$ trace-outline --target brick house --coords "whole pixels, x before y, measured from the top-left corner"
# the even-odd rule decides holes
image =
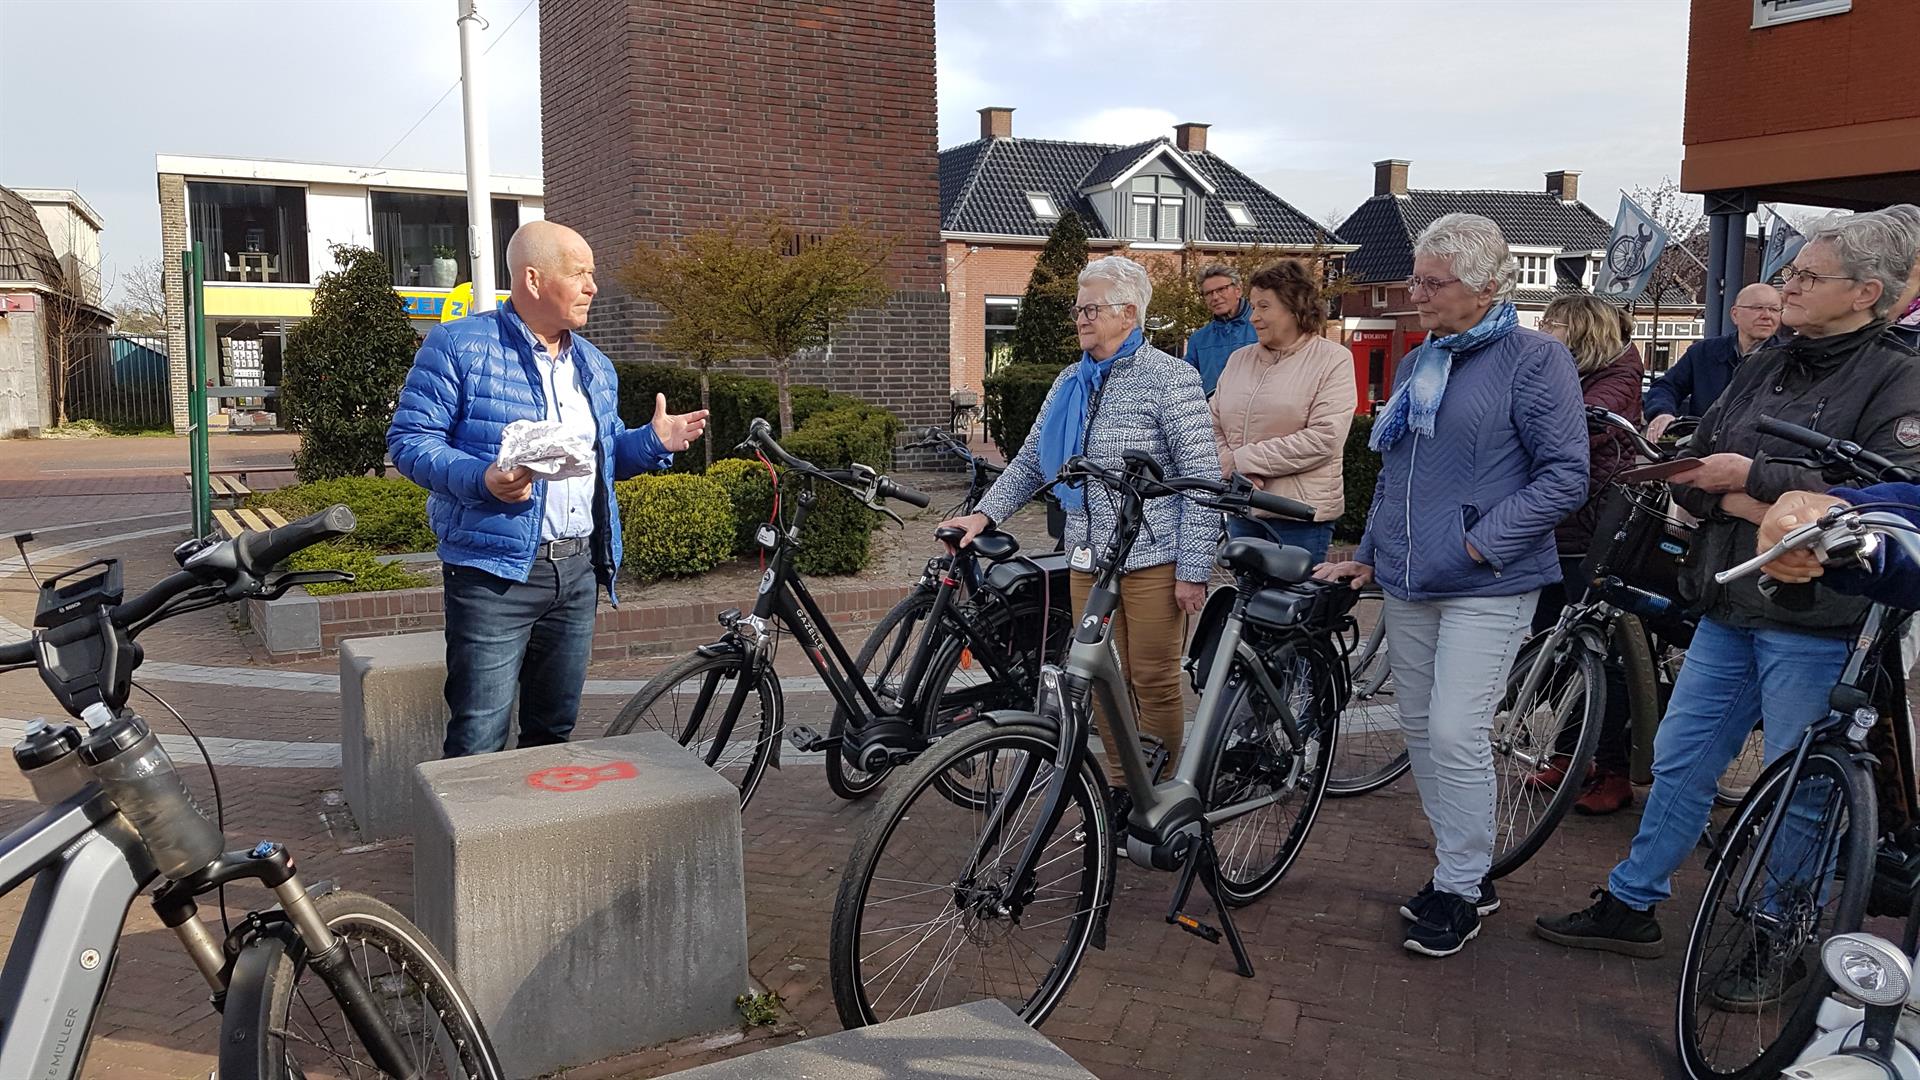
[[[72,410],[74,393],[85,382],[100,383],[102,367],[110,365],[107,336],[113,318],[101,305],[99,262],[101,218],[79,194],[66,189],[0,189],[0,438],[36,435],[57,422],[58,376]]]
[[[1209,255],[1259,246],[1304,252],[1341,253],[1353,250],[1342,239],[1206,148],[1208,124],[1178,124],[1171,141],[1164,136],[1129,146],[1013,137],[1011,108],[981,108],[980,139],[939,152],[941,227],[951,324],[950,380],[953,390],[980,393],[985,373],[1006,357],[1020,301],[1047,236],[1064,211],[1076,212],[1087,225],[1091,257],[1117,252],[1202,262]]]
[[[1518,264],[1519,279],[1513,298],[1523,326],[1536,326],[1547,304],[1560,295],[1588,291],[1600,270],[1613,225],[1578,200],[1578,171],[1548,171],[1543,188],[1531,191],[1410,189],[1408,182],[1410,163],[1399,158],[1375,162],[1375,193],[1340,224],[1341,236],[1360,248],[1346,258],[1346,269],[1357,289],[1342,302],[1342,331],[1353,353],[1361,385],[1362,412],[1389,395],[1396,363],[1425,337],[1403,283],[1412,274],[1414,238],[1438,217],[1455,212],[1478,214],[1498,223]],[[1635,309],[1637,339],[1652,371],[1662,370],[1703,332],[1697,299],[1669,289],[1657,307],[1644,301]]]

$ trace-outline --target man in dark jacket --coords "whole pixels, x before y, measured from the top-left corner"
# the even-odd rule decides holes
[[[1209,398],[1213,394],[1219,377],[1232,353],[1258,340],[1250,321],[1250,307],[1244,297],[1239,273],[1230,267],[1214,263],[1203,269],[1200,281],[1202,297],[1213,316],[1209,323],[1195,331],[1188,340],[1184,358],[1200,375],[1203,392]]]
[[[1731,311],[1736,332],[1695,342],[1675,365],[1654,381],[1646,396],[1644,412],[1649,419],[1648,437],[1657,440],[1676,416],[1702,416],[1727,387],[1740,363],[1766,344],[1781,327],[1781,295],[1772,285],[1757,283],[1740,290]]]
[[[592,251],[576,231],[538,220],[516,230],[507,250],[512,302],[502,308],[440,325],[424,341],[403,386],[386,440],[398,471],[430,491],[428,514],[442,559],[448,673],[445,694],[451,713],[444,749],[447,758],[503,749],[516,693],[520,702],[520,746],[564,742],[574,725],[591,649],[598,582],[611,592],[622,553],[621,526],[612,481],[664,466],[703,432],[706,412],[670,416],[660,395],[651,425],[628,430],[617,412],[616,375],[606,356],[579,335],[596,291]],[[525,465],[502,471],[497,465],[503,430],[515,420],[550,420],[595,447],[591,473],[567,479],[538,480]]]
[[[1670,896],[1672,874],[1692,852],[1707,821],[1717,779],[1741,749],[1757,720],[1763,722],[1768,761],[1792,749],[1812,722],[1822,716],[1866,603],[1819,586],[1811,607],[1782,607],[1760,592],[1753,577],[1718,586],[1712,575],[1752,556],[1766,507],[1790,491],[1820,484],[1819,473],[1781,460],[1803,455],[1802,447],[1757,432],[1759,417],[1772,416],[1858,443],[1900,464],[1920,466],[1920,353],[1885,333],[1889,312],[1914,256],[1898,240],[1905,232],[1884,214],[1862,214],[1821,224],[1787,270],[1783,319],[1799,335],[1784,345],[1765,349],[1743,364],[1728,389],[1708,411],[1685,454],[1701,459],[1699,467],[1673,477],[1679,503],[1701,520],[1687,583],[1693,603],[1704,611],[1654,744],[1654,786],[1628,856],[1614,868],[1595,905],[1568,915],[1537,919],[1538,935],[1564,945],[1651,958],[1664,949],[1653,907]],[[1755,954],[1706,988],[1718,1008],[1748,1012],[1779,999],[1804,973],[1804,959],[1754,941]],[[1793,817],[1788,830],[1806,828]]]

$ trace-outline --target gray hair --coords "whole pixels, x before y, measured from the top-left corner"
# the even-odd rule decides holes
[[[1152,292],[1152,284],[1146,269],[1134,260],[1119,255],[1111,255],[1093,261],[1078,275],[1078,284],[1083,287],[1096,283],[1105,285],[1108,303],[1133,305],[1136,310],[1136,325],[1143,327]]]
[[[1239,271],[1225,264],[1213,263],[1204,267],[1196,280],[1201,283],[1213,277],[1226,277],[1236,286],[1242,285],[1242,279]]]
[[[1915,227],[1920,221],[1902,209],[1864,213],[1821,221],[1808,232],[1806,244],[1830,243],[1843,274],[1861,282],[1878,282],[1883,288],[1871,311],[1875,319],[1886,316],[1903,293],[1920,244]]]
[[[1491,284],[1496,286],[1495,301],[1507,299],[1513,291],[1518,267],[1497,224],[1486,217],[1462,213],[1451,213],[1436,219],[1421,232],[1414,244],[1414,254],[1448,258],[1452,273],[1476,293]]]

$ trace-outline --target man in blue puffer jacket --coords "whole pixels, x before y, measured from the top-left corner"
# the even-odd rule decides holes
[[[451,715],[443,752],[447,758],[496,751],[505,746],[510,710],[520,696],[520,746],[565,742],[574,725],[591,649],[598,584],[611,592],[623,545],[613,480],[664,467],[704,431],[706,412],[670,416],[660,395],[651,425],[629,430],[618,415],[615,371],[605,356],[576,332],[585,325],[595,288],[592,251],[576,231],[539,220],[517,229],[507,249],[512,301],[506,306],[436,327],[420,348],[400,394],[386,442],[398,471],[431,492],[427,509],[443,566],[448,675],[445,692]],[[504,430],[512,421],[545,419],[594,442],[593,474],[565,480],[539,480],[524,466],[505,471],[496,466]]]

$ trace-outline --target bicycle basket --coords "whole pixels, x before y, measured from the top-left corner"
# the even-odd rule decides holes
[[[1586,583],[1613,576],[1629,585],[1673,599],[1679,597],[1680,570],[1688,564],[1693,546],[1693,528],[1666,514],[1667,492],[1662,484],[1618,485],[1610,486],[1603,496],[1588,554],[1581,564],[1581,577]]]

